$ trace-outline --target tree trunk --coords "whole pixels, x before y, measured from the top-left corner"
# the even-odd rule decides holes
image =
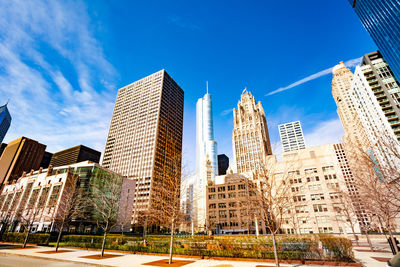
[[[259,236],[259,233],[258,222],[256,214],[254,216],[255,224],[256,238],[260,237]]]
[[[276,243],[275,234],[272,230],[271,232],[272,238],[273,243],[274,255],[276,267],[279,267],[280,266],[279,261],[278,255],[277,252],[277,248]]]
[[[31,229],[30,224],[27,229],[27,231],[24,242],[23,247],[24,248],[26,248],[27,243],[30,231],[30,227]]]
[[[170,243],[169,256],[169,264],[172,264],[172,256],[173,246],[174,230],[175,225],[173,224],[175,223],[174,219],[172,220],[171,231]]]
[[[391,229],[390,230],[390,226],[389,224],[388,230],[390,237],[396,253],[396,255],[399,251],[396,243]]]
[[[59,244],[61,237],[64,226],[64,224],[65,220],[62,220],[62,224],[60,228],[57,240],[56,247],[56,252],[58,252]]]
[[[351,227],[353,235],[355,239],[357,246],[359,246],[359,243],[358,238],[356,234],[354,228],[354,226],[351,222]]]
[[[369,240],[368,230],[366,229],[364,229],[364,231],[366,235],[367,241],[369,245],[371,250],[374,251],[374,249],[372,245],[370,238]]]
[[[147,217],[146,215],[145,223],[143,229],[143,235],[144,243],[146,243],[146,239],[147,229]]]
[[[103,239],[101,251],[101,257],[105,256],[104,255],[105,244],[107,235],[108,228],[108,224],[109,224],[107,220],[106,226],[104,230],[104,234]]]

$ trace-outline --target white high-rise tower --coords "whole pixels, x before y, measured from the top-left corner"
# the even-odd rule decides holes
[[[196,107],[196,183],[196,188],[194,208],[196,213],[194,217],[196,220],[197,228],[201,229],[205,226],[206,218],[206,188],[208,180],[213,181],[218,172],[217,148],[217,144],[214,138],[211,95],[208,92],[208,83],[207,86],[207,92],[203,98],[198,99]]]
[[[282,124],[278,126],[283,150],[285,152],[297,150],[306,148],[305,147],[305,142],[303,132],[302,130],[300,121],[294,121],[296,122],[291,122],[284,124]]]

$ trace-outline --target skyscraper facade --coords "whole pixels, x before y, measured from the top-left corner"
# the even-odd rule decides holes
[[[218,174],[217,146],[217,144],[214,138],[213,120],[211,95],[207,93],[203,98],[198,99],[196,106],[196,171],[199,175],[199,184],[203,184],[206,185],[207,181],[204,181],[204,177],[206,166],[206,160],[210,161],[214,175]]]
[[[92,162],[99,163],[101,155],[101,152],[95,150],[88,147],[81,145],[79,145],[74,147],[70,148],[54,153],[51,158],[50,164],[54,167],[68,165],[88,160]]]
[[[270,142],[268,129],[264,111],[261,102],[256,103],[255,99],[251,93],[246,91],[241,94],[241,99],[238,103],[237,109],[233,109],[234,127],[232,136],[234,159],[236,164],[237,172],[239,173],[255,171],[261,167],[267,155],[271,155],[272,151]]]
[[[174,80],[169,76],[164,69],[155,73],[118,90],[117,97],[104,153],[103,166],[120,174],[136,181],[137,188],[135,195],[133,223],[143,224],[140,220],[149,209],[159,205],[157,196],[159,187],[167,190],[171,190],[176,187],[180,187],[180,173],[182,144],[183,114],[184,92]],[[176,179],[175,183],[168,183],[172,179]],[[172,203],[164,203],[167,205]]]
[[[218,175],[225,175],[229,166],[229,157],[224,154],[219,154],[218,157]]]
[[[284,124],[282,124],[278,126],[283,150],[285,152],[297,150],[306,148],[305,147],[305,142],[303,132],[302,130],[300,121],[294,121],[296,122],[291,122]]]
[[[11,122],[12,119],[7,107],[7,104],[0,106],[0,143],[3,141],[6,134],[10,126]]]
[[[354,78],[352,84],[352,89],[356,98],[359,102],[358,109],[365,125],[369,130],[370,139],[376,139],[377,136],[388,135],[400,141],[400,87],[389,66],[378,51],[368,54],[364,56],[361,66],[357,67],[354,74]]]
[[[214,138],[214,136],[212,106],[211,96],[208,92],[208,87],[207,92],[203,98],[198,99],[196,106],[196,177],[194,199],[194,218],[196,230],[200,231],[204,230],[206,223],[206,188],[208,183],[214,180],[215,175],[218,175],[217,144]]]
[[[400,0],[382,0],[378,1],[372,0],[349,0],[355,12],[360,19],[363,25],[373,39],[394,73],[396,77],[400,77],[400,15]]]
[[[2,155],[0,159],[0,186],[6,183],[10,183],[18,179],[24,172],[28,172],[39,169],[46,147],[46,146],[34,140],[24,137],[22,137],[10,142],[9,142]]]
[[[337,112],[345,132],[343,139],[344,146],[354,146],[361,147],[365,151],[370,147],[367,135],[356,109],[356,105],[351,88],[351,84],[353,79],[353,74],[350,69],[345,66],[343,62],[341,62],[333,68],[332,73],[333,74],[332,81],[332,94],[337,106]]]

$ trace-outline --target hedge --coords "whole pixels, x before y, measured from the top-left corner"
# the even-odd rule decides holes
[[[190,237],[186,236],[176,237],[174,242],[173,253],[178,254],[194,256],[227,257],[270,259],[274,258],[272,243],[272,239],[268,234],[257,238],[253,236],[202,236]],[[278,254],[280,259],[297,260],[328,260],[352,262],[354,258],[351,241],[342,237],[323,235],[301,235],[297,236],[287,235],[280,235],[276,237]],[[169,236],[152,235],[146,236],[146,242],[143,242],[143,237],[135,236],[109,235],[106,240],[106,249],[110,249],[137,252],[156,253],[169,253]],[[87,235],[63,235],[60,245],[87,248],[100,248],[103,236]]]
[[[1,241],[6,242],[20,243],[24,243],[25,237],[26,237],[26,233],[7,232],[2,235]],[[48,245],[49,243],[50,234],[49,234],[30,233],[28,239],[28,243],[40,245]]]

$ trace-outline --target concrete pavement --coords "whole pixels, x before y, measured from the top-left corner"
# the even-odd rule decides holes
[[[120,253],[113,252],[105,253],[108,254],[118,255],[120,256],[101,260],[94,259],[82,258],[84,256],[99,255],[99,251],[92,251],[76,249],[63,248],[63,250],[68,250],[68,252],[54,254],[46,254],[40,252],[49,251],[54,251],[54,248],[44,247],[34,247],[36,248],[22,249],[8,249],[0,250],[0,255],[5,256],[19,256],[32,257],[36,259],[39,258],[43,260],[55,260],[73,263],[107,266],[125,266],[140,267],[147,266],[141,264],[162,260],[168,258],[164,256],[156,256]],[[263,266],[267,267],[274,266],[274,263],[256,262],[230,261],[226,260],[191,259],[174,257],[174,259],[185,260],[189,260],[194,262],[183,266],[188,267],[235,267],[248,267]],[[304,266],[306,265],[281,264],[282,267]],[[311,265],[317,267],[320,265]],[[64,266],[62,265],[53,265],[56,266]]]

